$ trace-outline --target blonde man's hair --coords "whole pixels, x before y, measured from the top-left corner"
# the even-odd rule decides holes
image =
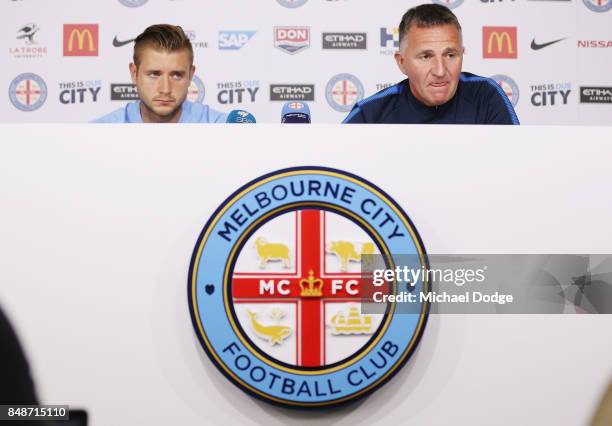
[[[140,55],[143,49],[150,47],[156,50],[164,52],[174,52],[184,50],[189,51],[190,63],[193,64],[193,50],[191,42],[181,27],[167,24],[157,24],[147,27],[135,40],[133,58],[134,63],[138,66],[140,62]]]

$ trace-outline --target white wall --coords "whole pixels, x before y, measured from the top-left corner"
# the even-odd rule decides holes
[[[612,146],[599,140],[612,137],[610,128],[560,127],[386,126],[225,126],[101,126],[93,134],[89,125],[1,125],[0,178],[2,185],[0,233],[0,300],[24,342],[43,402],[84,407],[91,413],[92,425],[243,424],[381,425],[406,424],[586,425],[602,392],[612,376],[612,315],[431,315],[419,347],[407,365],[391,382],[365,401],[341,411],[309,414],[279,410],[244,395],[218,372],[201,349],[189,317],[186,290],[189,262],[198,234],[216,207],[239,186],[262,174],[288,166],[319,165],[339,168],[367,178],[391,195],[411,217],[429,253],[611,253],[612,245],[609,229]]]
[[[269,86],[280,83],[306,83],[315,85],[315,101],[310,104],[314,123],[338,123],[347,115],[331,108],[326,99],[326,85],[334,75],[350,72],[362,82],[365,97],[378,91],[379,85],[398,82],[404,78],[395,65],[392,44],[381,48],[381,27],[393,32],[405,10],[422,1],[390,0],[310,0],[298,8],[285,8],[276,1],[246,1],[149,0],[137,8],[124,7],[118,0],[96,1],[58,0],[51,2],[32,0],[7,1],[0,3],[0,51],[4,56],[0,79],[7,91],[15,76],[28,72],[38,74],[47,84],[48,97],[44,105],[32,112],[23,112],[14,107],[7,95],[0,99],[1,122],[86,122],[120,107],[124,102],[110,101],[110,84],[129,82],[128,64],[132,53],[131,44],[118,48],[112,46],[113,37],[123,40],[133,38],[150,24],[166,22],[180,25],[194,36],[196,73],[205,83],[205,102],[222,112],[238,108],[250,110],[260,122],[279,122],[282,102],[270,102]],[[454,9],[463,26],[466,51],[464,70],[486,76],[505,74],[515,81],[519,90],[517,113],[523,124],[611,124],[612,104],[580,103],[580,86],[612,86],[612,10],[598,13],[584,5],[595,0],[555,1],[508,0],[487,2],[468,0]],[[63,24],[99,24],[99,55],[90,57],[63,57]],[[517,26],[518,59],[483,59],[483,26]],[[310,47],[293,56],[274,48],[273,30],[274,26],[310,26]],[[219,83],[246,81],[260,84],[254,103],[222,104],[218,103]],[[367,50],[322,50],[322,32],[367,32]],[[83,103],[62,104],[60,83],[93,82],[101,87],[96,103],[88,96]],[[534,106],[531,101],[532,86],[568,87],[571,91],[565,105],[557,93],[555,106]],[[25,41],[16,39],[17,31],[28,23],[35,23],[40,28],[31,47],[46,48],[46,53],[34,58],[19,58],[15,52],[28,46]],[[240,50],[220,50],[218,39],[220,30],[252,30],[257,32]],[[530,49],[532,39],[541,44],[562,38],[566,40],[537,51]],[[579,41],[602,41],[606,47],[578,48]]]

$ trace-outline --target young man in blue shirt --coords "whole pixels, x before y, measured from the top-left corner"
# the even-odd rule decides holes
[[[461,27],[455,15],[445,6],[434,4],[424,4],[408,10],[402,19],[399,29],[400,45],[395,57],[398,67],[409,78],[356,103],[343,123],[472,124],[520,124],[510,101],[499,85],[491,79],[461,72],[464,49],[462,42]]]
[[[98,123],[217,123],[226,121],[227,115],[214,110],[203,104],[186,101],[188,91],[195,69],[193,62],[193,49],[190,41],[180,26],[162,24],[150,26],[135,39],[133,62],[129,66],[132,82],[136,85],[140,100],[129,104],[94,121]]]

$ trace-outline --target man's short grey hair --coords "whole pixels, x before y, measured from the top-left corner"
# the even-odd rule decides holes
[[[419,28],[425,28],[446,25],[454,25],[461,34],[462,29],[456,16],[450,9],[442,5],[436,4],[422,4],[408,10],[403,16],[399,26],[399,41],[401,43],[408,31],[413,25]]]

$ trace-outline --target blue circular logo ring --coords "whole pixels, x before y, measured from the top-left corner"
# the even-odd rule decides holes
[[[431,0],[433,1],[433,3],[445,6],[449,8],[449,9],[453,9],[458,7],[465,1],[463,0]]]
[[[348,112],[352,109],[353,105],[363,99],[365,92],[363,85],[358,78],[351,74],[343,73],[332,77],[327,84],[326,89],[326,98],[330,106],[337,111],[342,112]],[[354,87],[354,91],[345,84],[350,82]],[[339,95],[343,102],[338,102],[334,96]],[[336,85],[339,81],[343,83],[339,89]],[[354,101],[349,101],[349,95],[352,99],[354,96]]]
[[[595,12],[601,13],[606,12],[612,9],[612,1],[608,0],[607,4],[603,4],[601,5],[597,4],[592,0],[583,0],[583,4],[584,3],[586,7]]]
[[[119,0],[120,3],[126,7],[135,8],[143,6],[144,4],[148,2],[148,0]]]
[[[394,253],[416,255],[422,267],[427,266],[427,255],[416,229],[404,211],[383,191],[360,177],[339,170],[317,167],[299,167],[281,170],[257,178],[236,191],[218,207],[201,232],[192,257],[188,282],[188,299],[193,326],[202,346],[216,367],[233,383],[249,394],[265,401],[288,407],[317,408],[347,403],[373,392],[389,380],[408,360],[418,343],[425,327],[429,305],[423,302],[417,315],[396,314],[395,304],[389,304],[377,330],[367,342],[350,356],[333,363],[301,366],[284,363],[254,347],[253,343],[245,334],[236,318],[232,296],[233,272],[236,261],[247,240],[260,227],[288,212],[299,212],[304,222],[325,212],[334,212],[356,223],[370,235],[382,254],[393,257]],[[373,205],[388,217],[387,226],[391,221],[395,227],[392,233],[373,217]],[[417,282],[416,291],[429,291],[429,282]],[[316,281],[310,269],[310,282]]]
[[[32,73],[23,73],[14,78],[9,86],[9,98],[14,106],[21,111],[30,112],[38,109],[45,103],[48,92],[46,84],[40,76]],[[22,100],[25,95],[25,104]],[[19,95],[23,95],[20,100]],[[26,85],[23,88],[24,81]]]
[[[277,0],[278,3],[287,8],[297,8],[302,6],[308,1],[306,0]]]
[[[193,92],[190,90],[188,93],[188,98],[193,102],[199,103],[203,103],[205,98],[205,86],[201,79],[195,75],[193,75],[192,80],[192,84],[196,86],[197,92],[197,96],[193,97]]]
[[[497,83],[503,83],[506,87],[501,84],[500,85],[507,95],[514,108],[519,102],[520,92],[517,83],[513,79],[508,76],[499,74],[489,77]],[[506,88],[510,88],[510,94],[507,93]]]

